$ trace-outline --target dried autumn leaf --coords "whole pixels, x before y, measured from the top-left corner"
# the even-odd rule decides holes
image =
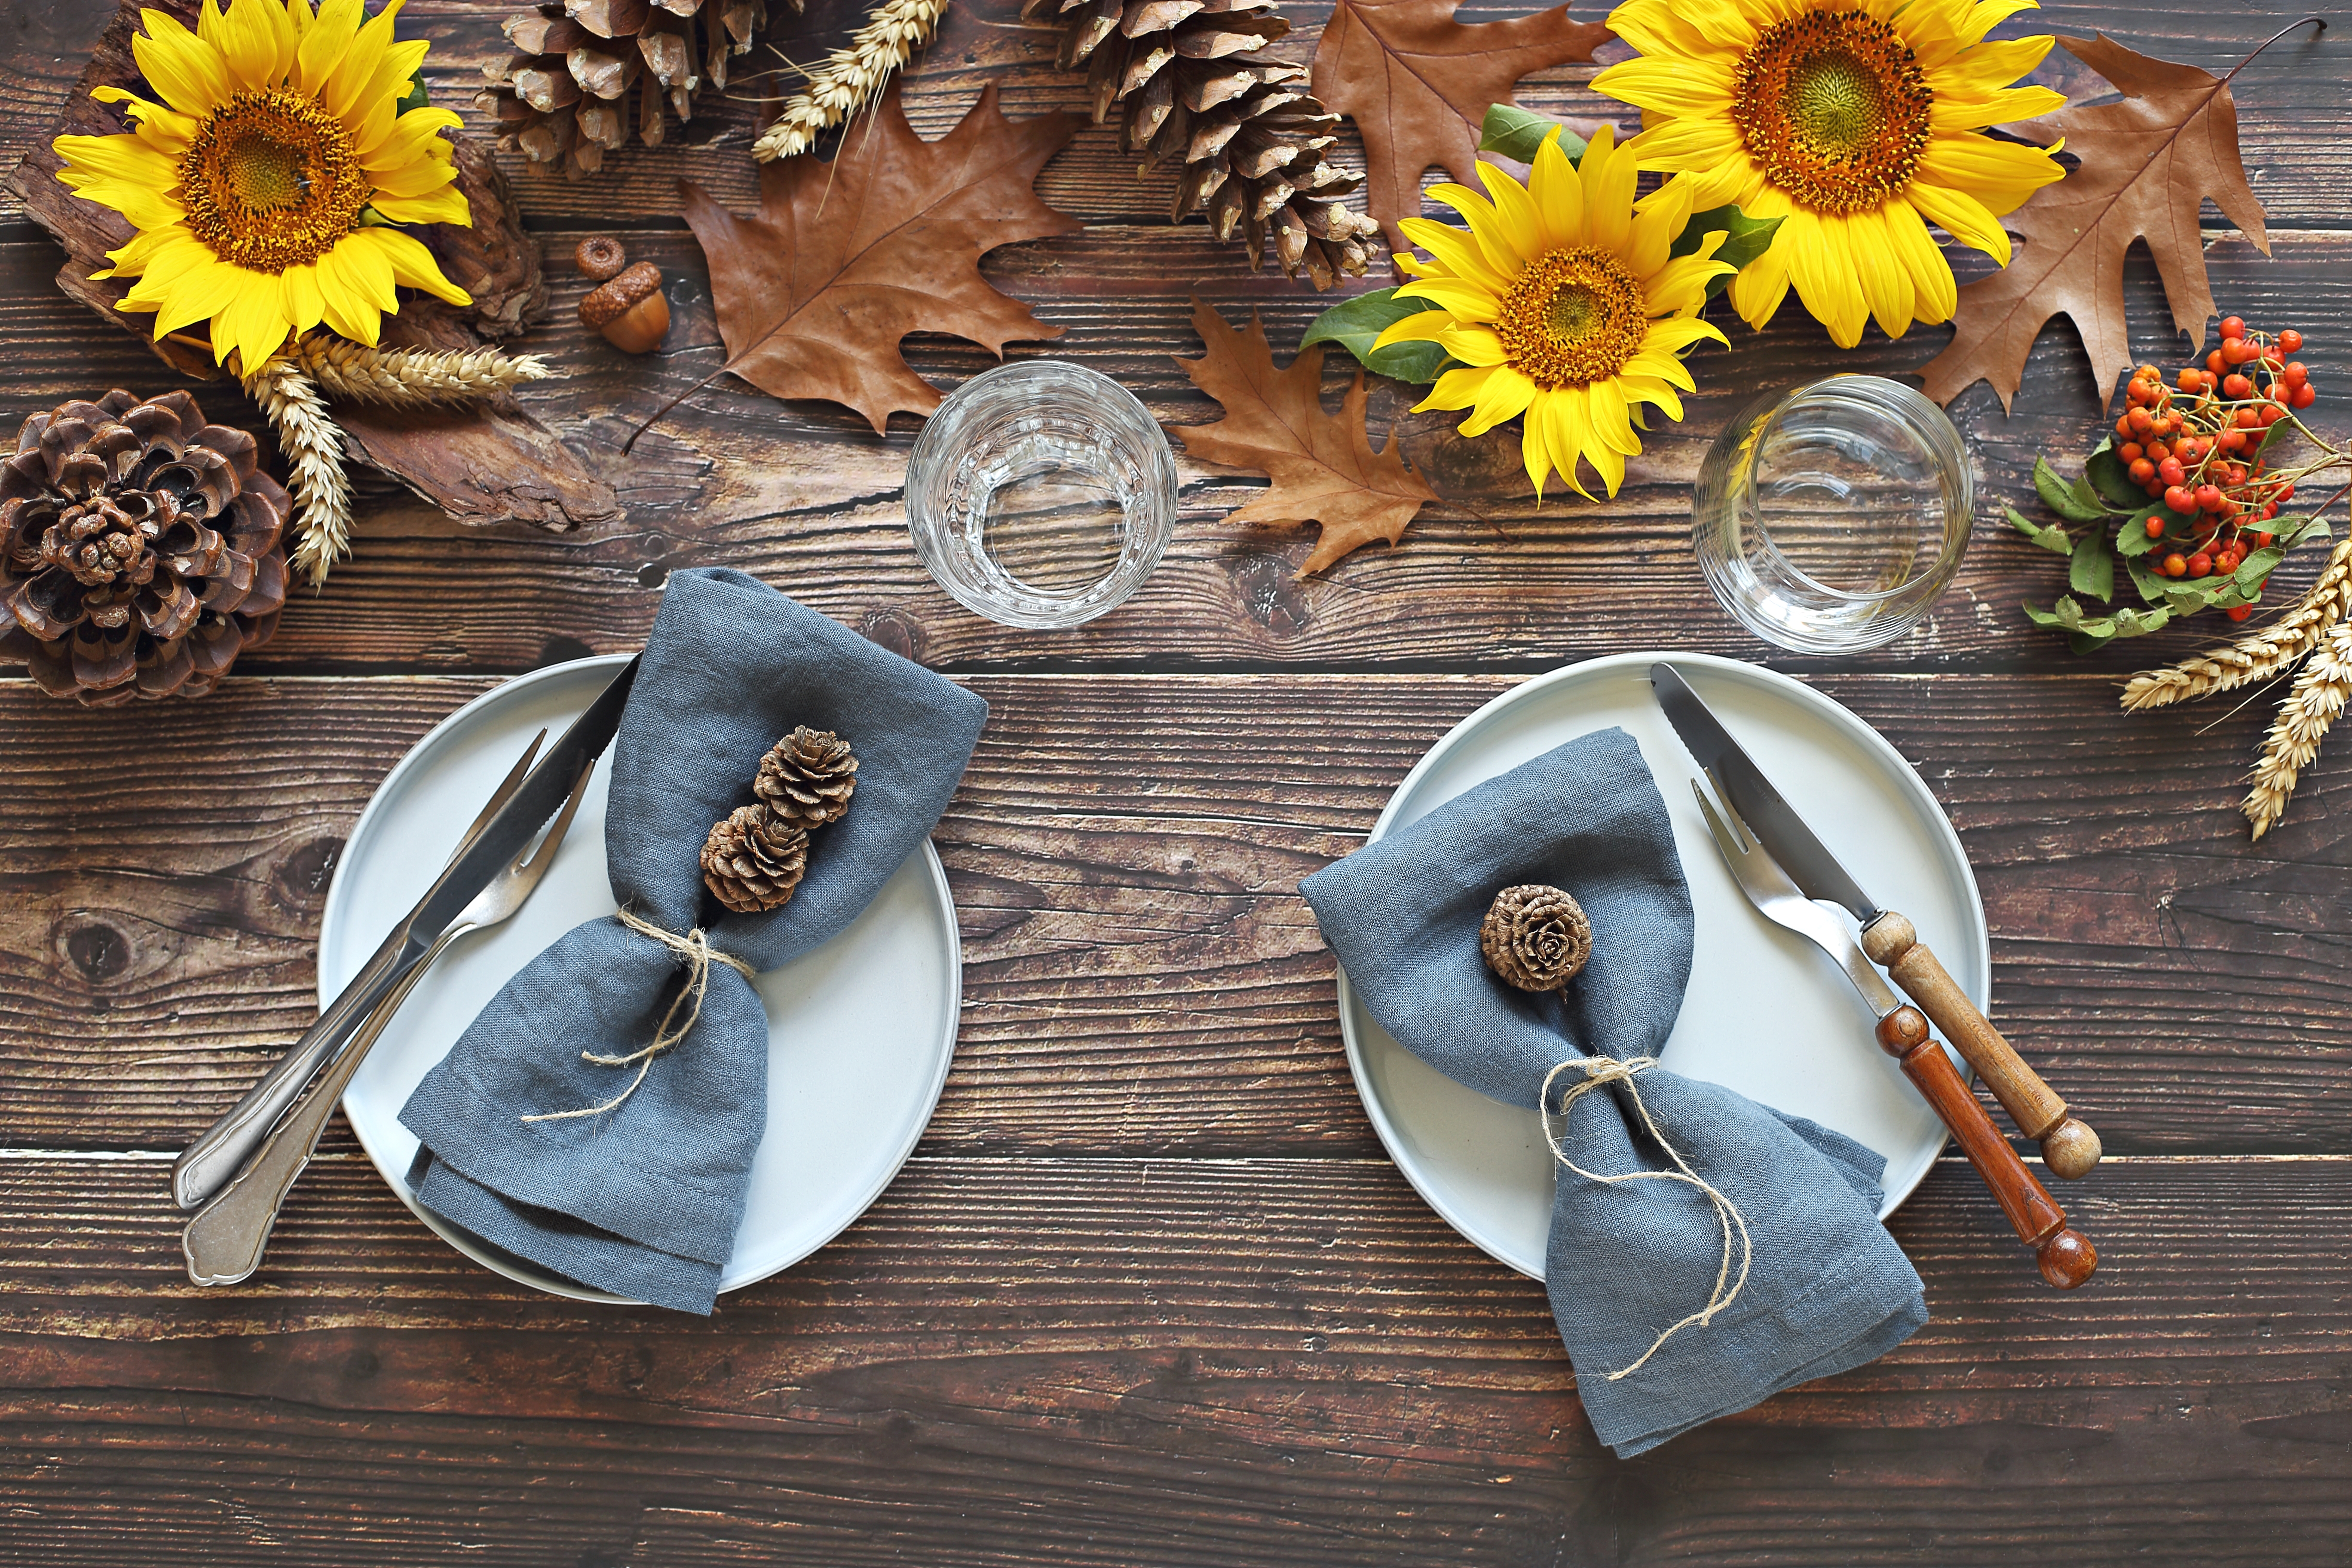
[[[1031,188],[1037,173],[1084,122],[1082,116],[1056,112],[1013,124],[998,112],[992,83],[953,131],[935,143],[917,137],[901,109],[896,82],[832,163],[801,156],[764,165],[758,216],[738,218],[693,183],[682,182],[686,218],[708,258],[718,321],[729,358],[721,368],[781,398],[826,398],[857,410],[881,434],[895,410],[928,415],[940,404],[941,394],[909,370],[898,348],[914,331],[938,331],[974,341],[1000,355],[1006,342],[1056,337],[1062,329],[1039,323],[1028,308],[991,288],[977,268],[981,255],[998,246],[1078,230],[1081,223],[1044,205]]]
[[[1570,22],[1567,5],[1509,21],[1468,25],[1452,19],[1458,0],[1338,0],[1312,61],[1311,89],[1329,107],[1356,119],[1369,163],[1366,211],[1382,225],[1393,250],[1408,248],[1396,220],[1422,214],[1421,177],[1433,164],[1475,188],[1475,153],[1489,106],[1511,104],[1514,84],[1530,72],[1562,63],[1591,60],[1593,48],[1613,37],[1604,24]]]
[[[1360,370],[1337,417],[1323,412],[1319,398],[1323,350],[1304,348],[1286,370],[1275,370],[1267,338],[1255,310],[1247,329],[1231,328],[1213,308],[1194,297],[1194,322],[1207,351],[1200,360],[1176,360],[1198,387],[1218,402],[1227,416],[1215,423],[1176,429],[1187,451],[1206,460],[1264,471],[1273,482],[1266,494],[1231,514],[1229,521],[1262,523],[1321,523],[1320,536],[1298,575],[1323,570],[1360,546],[1381,540],[1394,545],[1421,505],[1439,500],[1421,477],[1404,465],[1396,437],[1378,453],[1370,445],[1365,421],[1366,381]]]
[[[1924,368],[1927,395],[1943,405],[1979,379],[1990,381],[2007,410],[2019,385],[2029,351],[2045,322],[2061,311],[2071,318],[2086,346],[2097,384],[2109,389],[2131,362],[2122,289],[2123,258],[2135,238],[2147,239],[2179,329],[2200,342],[2215,310],[2203,253],[2198,209],[2207,196],[2267,256],[2263,208],[2250,188],[2240,156],[2234,105],[2224,79],[2196,67],[2153,59],[2101,36],[2089,41],[2063,37],[2060,41],[2126,95],[2120,103],[2068,109],[2014,129],[2044,144],[2062,137],[2082,164],[2066,178],[2036,193],[2005,225],[2022,238],[2008,268],[1958,290],[1953,342]]]

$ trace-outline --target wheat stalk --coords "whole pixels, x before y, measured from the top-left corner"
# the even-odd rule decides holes
[[[315,586],[324,582],[333,563],[348,556],[351,522],[350,490],[344,471],[341,433],[330,416],[315,384],[283,351],[242,382],[275,428],[289,470],[289,487],[299,510],[300,538],[289,563]]]
[[[2312,763],[2328,730],[2352,694],[2352,624],[2337,624],[2306,662],[2265,737],[2263,754],[2251,776],[2252,787],[2242,805],[2256,841],[2281,818],[2302,770]]]
[[[336,400],[398,405],[439,405],[474,402],[499,395],[523,382],[546,378],[553,374],[546,361],[537,355],[508,356],[488,348],[467,351],[387,350],[373,348],[334,336],[314,332],[295,345],[294,359],[324,393]]]
[[[2166,706],[2263,680],[2284,671],[2322,642],[2352,606],[2352,534],[2336,547],[2321,575],[2297,603],[2276,620],[2227,647],[2189,658],[2170,668],[2137,674],[2125,688],[2120,702],[2127,711]]]
[[[837,124],[869,100],[917,47],[929,40],[947,5],[947,0],[885,0],[845,47],[835,50],[824,63],[807,73],[807,86],[785,103],[778,118],[756,140],[752,153],[761,163],[791,156],[805,152],[824,131]]]

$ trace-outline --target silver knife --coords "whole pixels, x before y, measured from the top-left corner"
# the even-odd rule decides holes
[[[2041,1144],[2047,1169],[2069,1180],[2085,1175],[2101,1158],[2101,1140],[2032,1068],[1958,986],[1905,915],[1880,907],[1858,884],[1671,665],[1661,661],[1649,669],[1654,698],[1701,769],[1713,773],[1729,804],[1808,899],[1842,905],[1862,924],[1861,945],[1874,963],[1882,965],[1982,1078],[2021,1132]]]
[[[488,882],[511,864],[568,797],[583,768],[604,752],[616,731],[640,660],[632,658],[535,767],[513,797],[462,851],[300,1040],[226,1114],[182,1151],[173,1168],[173,1193],[180,1208],[194,1208],[229,1183],[321,1067],[334,1059],[362,1021],[425,955],[440,933]]]

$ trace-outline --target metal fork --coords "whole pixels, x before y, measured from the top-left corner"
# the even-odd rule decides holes
[[[566,803],[536,847],[494,879],[440,935],[399,986],[377,1005],[328,1069],[272,1131],[248,1166],[190,1220],[184,1233],[184,1250],[191,1280],[199,1285],[236,1284],[257,1270],[281,1203],[312,1155],[319,1139],[353,1076],[391,1019],[436,959],[461,935],[501,923],[521,909],[554,859],[594,770],[593,761],[583,768]],[[498,808],[496,799],[467,833],[466,844]],[[538,742],[516,770],[525,773]]]
[[[2087,1238],[2068,1226],[2063,1212],[1990,1121],[1990,1115],[1932,1035],[1926,1016],[1897,996],[1840,921],[1807,897],[1730,805],[1728,795],[1710,769],[1716,800],[1694,779],[1692,788],[1715,843],[1751,904],[1767,918],[1813,942],[1836,961],[1879,1019],[1874,1036],[1940,1117],[1996,1198],[2019,1237],[2035,1250],[2044,1280],[2061,1289],[2080,1286],[2097,1267],[2097,1253]]]

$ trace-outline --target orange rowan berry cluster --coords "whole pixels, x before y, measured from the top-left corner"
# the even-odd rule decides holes
[[[2251,551],[2272,544],[2274,534],[2263,528],[2294,493],[2293,483],[2271,476],[2261,450],[2273,426],[2316,399],[2305,365],[2290,358],[2302,348],[2303,335],[2291,328],[2274,335],[2251,331],[2234,315],[2221,322],[2221,342],[2202,365],[2181,368],[2170,384],[2154,364],[2140,365],[2126,386],[2126,410],[2116,423],[2116,454],[2134,482],[2164,507],[2143,524],[2151,540],[2171,535],[2178,544],[2156,564],[2162,575],[2177,578],[2234,573]],[[2247,619],[2253,606],[2241,604],[2225,612],[2233,622]]]

